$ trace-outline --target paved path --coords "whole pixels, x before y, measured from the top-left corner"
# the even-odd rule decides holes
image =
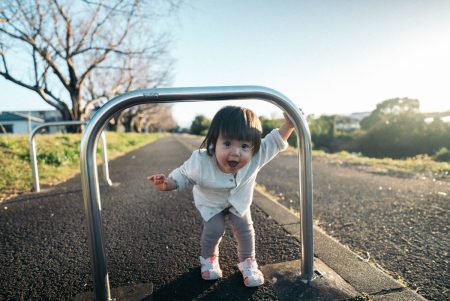
[[[248,289],[244,287],[236,266],[237,256],[234,242],[228,233],[221,244],[222,264],[225,278],[221,281],[207,282],[201,280],[198,261],[201,221],[193,203],[191,193],[159,193],[148,184],[145,176],[159,172],[168,172],[188,158],[189,151],[170,136],[113,161],[110,165],[112,182],[120,183],[114,187],[102,187],[102,212],[111,286],[116,287],[128,286],[137,283],[153,283],[153,300],[239,300],[243,298],[257,300],[277,300],[273,288],[269,283],[257,289]],[[1,234],[0,241],[1,249],[0,300],[56,300],[67,299],[80,293],[93,290],[83,205],[79,182],[77,178],[51,192],[2,204],[0,223]],[[294,237],[286,235],[286,231],[255,206],[253,214],[257,234],[256,239],[258,259],[261,265],[290,260],[299,259],[299,243]]]

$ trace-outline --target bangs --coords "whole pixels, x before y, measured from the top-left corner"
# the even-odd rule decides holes
[[[256,128],[247,126],[243,126],[243,124],[233,123],[228,123],[226,126],[222,127],[220,133],[223,138],[228,139],[233,139],[247,141],[251,142],[254,146],[256,143],[256,141],[261,139],[261,132]]]

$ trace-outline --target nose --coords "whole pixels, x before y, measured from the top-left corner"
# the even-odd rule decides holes
[[[239,156],[240,154],[240,148],[238,147],[232,147],[230,151],[231,156],[232,155]]]

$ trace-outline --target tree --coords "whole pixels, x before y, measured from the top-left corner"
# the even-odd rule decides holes
[[[274,129],[277,128],[281,127],[284,122],[284,118],[273,119],[269,119],[262,116],[260,119],[262,127],[262,137],[264,137]],[[292,146],[297,147],[298,143],[297,142],[297,137],[294,133],[288,138],[288,142],[290,146]]]
[[[363,119],[360,124],[362,129],[367,130],[379,123],[384,122],[392,116],[407,113],[418,113],[420,104],[419,105],[419,100],[415,99],[405,98],[395,98],[386,100],[378,104],[375,110],[371,112],[371,114]]]
[[[201,115],[197,115],[194,119],[191,125],[190,129],[190,133],[196,135],[206,135],[207,129],[208,131],[210,124],[211,126],[211,120],[206,117],[207,116]]]
[[[314,118],[313,116],[308,116],[308,122],[311,135],[311,139],[314,145],[314,149],[322,149],[328,151],[332,151],[332,143],[335,136],[336,128],[335,130],[336,119],[336,115],[323,115],[318,118]]]
[[[144,104],[139,107],[139,110],[136,108],[126,111],[130,113],[129,116],[125,115],[129,118],[130,122],[120,122],[125,129],[125,131],[144,132],[153,132],[159,130],[171,130],[176,127],[176,123],[172,116],[172,106],[167,104],[160,105],[156,106],[153,104]]]
[[[145,87],[149,88],[167,84],[170,79],[172,61],[169,56],[168,50],[170,39],[167,33],[156,34],[151,30],[155,20],[162,16],[174,13],[179,7],[181,0],[154,1],[124,0],[103,1],[85,0],[2,0],[0,4],[0,46],[0,75],[7,80],[37,93],[45,102],[54,107],[62,114],[64,120],[86,120],[95,104],[127,91]],[[18,66],[11,63],[21,61]]]

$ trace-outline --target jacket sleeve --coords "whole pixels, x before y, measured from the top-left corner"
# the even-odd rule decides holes
[[[180,166],[171,172],[168,177],[174,180],[178,184],[177,190],[185,190],[188,186],[197,184],[196,178],[198,178],[200,171],[199,164],[200,166],[198,151],[194,151],[189,159]]]
[[[288,143],[282,139],[278,129],[273,129],[270,133],[265,136],[262,140],[260,149],[257,155],[259,156],[259,166],[262,167],[274,158],[279,152],[283,151],[288,148]]]

